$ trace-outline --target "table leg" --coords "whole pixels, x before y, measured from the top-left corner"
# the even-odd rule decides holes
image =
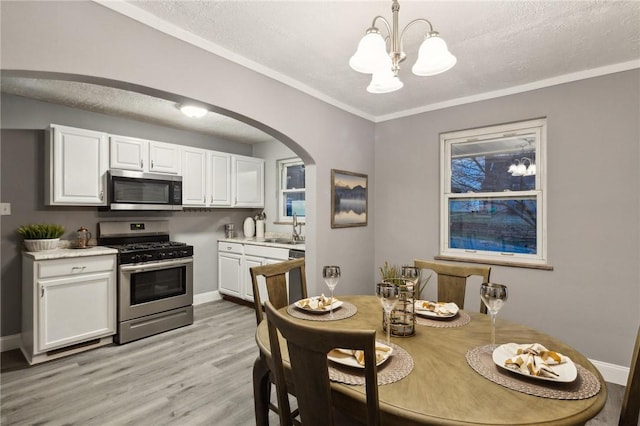
[[[268,415],[269,413],[269,407],[271,384],[269,374],[269,370],[264,359],[258,357],[254,363],[253,370],[253,383],[254,401],[255,417],[257,426],[269,426],[269,421]]]

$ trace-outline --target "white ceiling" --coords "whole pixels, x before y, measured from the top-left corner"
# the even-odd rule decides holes
[[[373,121],[377,121],[598,75],[640,67],[640,1],[400,1],[399,23],[401,28],[415,18],[429,19],[458,60],[457,65],[445,74],[429,77],[418,77],[409,72],[426,28],[416,24],[406,33],[404,43],[407,60],[401,64],[400,77],[405,85],[402,90],[376,96],[365,91],[371,77],[351,70],[347,62],[376,14],[391,20],[391,1],[157,1],[95,1],[132,18],[272,77],[341,108]],[[50,83],[27,81],[9,81],[3,76],[2,90],[27,96],[51,97],[53,102],[76,102],[76,107],[101,108],[103,103],[108,104],[102,112],[118,108],[117,114],[128,114],[141,120],[146,111],[153,111],[147,119],[162,123],[175,112],[175,104],[160,106],[157,99],[133,94],[111,96],[102,88],[69,87],[69,82]],[[255,131],[240,125],[236,131],[244,131],[243,141],[256,142],[267,136],[256,130],[255,141],[247,132]],[[194,130],[209,133],[225,125],[218,122]],[[126,105],[113,105],[115,99],[125,100]],[[176,124],[174,117],[169,125],[184,126],[186,122]],[[210,113],[205,122],[219,118]],[[192,119],[185,125],[194,126]]]

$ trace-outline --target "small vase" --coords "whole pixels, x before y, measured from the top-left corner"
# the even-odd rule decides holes
[[[58,245],[60,238],[54,239],[25,239],[24,242],[27,251],[32,252],[50,250],[56,249]]]

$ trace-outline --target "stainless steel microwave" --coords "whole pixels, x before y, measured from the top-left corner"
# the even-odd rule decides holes
[[[108,208],[112,210],[182,210],[182,177],[175,175],[119,170],[108,171]]]

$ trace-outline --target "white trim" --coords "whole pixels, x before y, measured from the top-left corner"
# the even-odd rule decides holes
[[[281,73],[240,55],[212,42],[196,35],[124,1],[102,0],[92,0],[96,3],[148,26],[169,35],[252,70],[282,83],[343,110],[373,122],[377,121],[376,117],[328,96],[314,88]]]
[[[9,350],[18,349],[20,346],[21,338],[21,334],[19,333],[14,335],[2,336],[0,338],[0,352],[11,351]]]
[[[212,291],[203,293],[195,294],[194,297],[193,303],[194,305],[198,305],[219,300],[223,299],[222,298],[221,294],[216,290],[217,291]]]
[[[93,0],[94,2],[157,30],[212,53],[287,85],[345,111],[376,123],[479,101],[496,98],[594,77],[640,68],[640,59],[557,76],[522,85],[445,101],[380,116],[375,116],[360,110],[335,99],[301,82],[213,43],[124,1],[102,0]]]
[[[595,360],[590,359],[589,361],[595,366],[602,375],[606,382],[612,383],[624,386],[626,386],[630,368]]]

